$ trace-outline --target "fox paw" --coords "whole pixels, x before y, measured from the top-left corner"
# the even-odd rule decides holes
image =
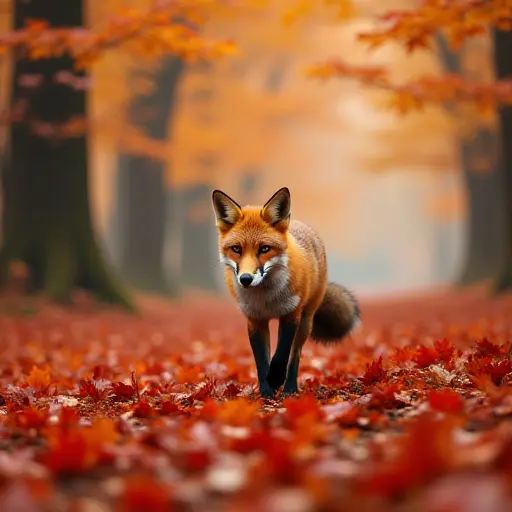
[[[282,397],[287,397],[299,394],[299,391],[296,383],[291,384],[287,383],[286,383],[283,389],[282,393]]]
[[[272,389],[277,390],[284,384],[286,378],[287,364],[282,364],[278,361],[272,361],[266,379],[268,383]]]
[[[269,382],[263,381],[265,382],[260,383],[259,389],[261,397],[263,398],[267,398],[272,399],[275,397],[275,392],[268,383]]]

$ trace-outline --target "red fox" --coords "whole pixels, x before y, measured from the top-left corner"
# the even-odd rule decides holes
[[[309,338],[320,343],[340,342],[360,321],[360,312],[358,302],[352,293],[341,285],[327,282],[327,264],[324,244],[312,228],[296,220],[290,220],[291,198],[289,189],[285,187],[277,191],[263,206],[241,206],[220,190],[214,190],[212,198],[219,238],[220,261],[225,265],[225,280],[230,293],[237,302],[248,323],[248,335],[256,365],[260,395],[265,398],[272,398],[284,383],[282,395],[291,395],[298,392],[297,382],[300,358],[303,345]],[[269,319],[279,319],[277,350],[270,361]]]

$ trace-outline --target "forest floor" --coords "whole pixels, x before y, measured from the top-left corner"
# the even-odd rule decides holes
[[[254,364],[248,343],[244,321],[231,302],[196,295],[174,304],[153,298],[141,298],[141,314],[132,316],[86,303],[69,309],[3,296],[0,307],[0,510],[21,512],[44,511],[239,511],[302,512],[355,511],[495,512],[512,509],[512,296],[490,300],[480,288],[465,292],[437,291],[421,296],[362,302],[363,329],[339,346],[327,348],[307,343],[300,368],[300,397],[265,401],[258,397]]]

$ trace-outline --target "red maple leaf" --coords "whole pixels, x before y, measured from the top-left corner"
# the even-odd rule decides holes
[[[252,431],[248,437],[238,438],[233,438],[229,440],[229,446],[231,450],[244,454],[250,453],[254,451],[263,451],[268,443],[270,442],[270,435],[268,431],[260,430]]]
[[[149,418],[154,416],[155,415],[155,411],[153,407],[147,401],[143,400],[142,400],[138,402],[138,404],[134,407],[133,412],[135,417],[142,418]]]
[[[472,356],[466,365],[466,370],[469,375],[477,378],[477,379],[484,375],[486,375],[490,377],[494,384],[500,385],[505,376],[512,372],[512,363],[508,357],[499,361],[495,360],[493,361],[491,357],[476,357]]]
[[[384,495],[396,495],[406,490],[410,490],[429,481],[447,470],[451,467],[454,450],[452,436],[453,423],[448,420],[437,420],[428,414],[424,414],[411,423],[404,437],[398,441],[396,455],[390,459],[385,459],[380,463],[376,464],[376,468],[361,472],[360,482],[363,491]]]
[[[165,384],[163,387],[159,382],[149,381],[145,386],[144,395],[147,396],[154,397],[158,397],[166,392],[167,391],[164,391]],[[137,393],[136,389],[135,391],[135,395]]]
[[[463,401],[459,394],[453,390],[449,389],[443,389],[441,390],[431,390],[428,395],[429,404],[432,409],[448,413],[459,413],[464,407]]]
[[[404,347],[396,348],[394,353],[389,357],[390,361],[398,366],[408,363],[413,362],[415,351],[411,347],[408,346]]]
[[[280,482],[282,484],[288,484],[293,485],[299,478],[300,473],[298,461],[295,457],[291,444],[287,441],[270,435],[266,442],[262,448],[265,455],[263,463],[263,471],[271,480]]]
[[[162,402],[159,410],[160,414],[165,415],[171,415],[179,413],[182,411],[174,401],[170,400],[164,400]]]
[[[456,350],[453,344],[449,342],[445,337],[443,340],[436,340],[434,343],[434,348],[438,356],[438,360],[443,361],[447,365],[449,364]]]
[[[208,450],[204,449],[190,449],[185,452],[183,460],[183,465],[186,470],[194,472],[203,470],[210,466],[213,460],[212,456]]]
[[[41,456],[41,462],[49,468],[53,473],[58,474],[80,473],[105,462],[111,462],[112,458],[105,450],[105,445],[115,443],[120,435],[115,422],[109,419],[95,419],[90,427],[80,426],[64,430],[59,426],[52,426],[46,430],[49,447],[48,451]]]
[[[189,399],[193,400],[203,401],[207,398],[212,396],[215,389],[217,383],[215,379],[207,378],[204,383],[199,384],[196,388],[194,392],[189,395]]]
[[[489,341],[487,337],[485,337],[476,342],[476,353],[483,357],[487,356],[496,357],[503,355],[502,348],[501,347]]]
[[[9,410],[16,409],[21,406],[29,406],[33,400],[33,394],[31,388],[25,388],[11,385],[7,390],[5,390],[3,395],[6,402]]]
[[[317,421],[323,421],[324,413],[316,399],[310,395],[305,395],[298,398],[293,397],[283,399],[283,405],[286,410],[286,417],[291,427],[295,427],[306,415]]]
[[[139,512],[142,510],[149,510],[153,512],[167,512],[173,510],[171,506],[171,491],[158,481],[152,477],[148,476],[132,476],[125,479],[125,490],[119,501],[119,505],[117,509],[121,512]]]
[[[423,345],[417,346],[416,352],[413,359],[416,364],[417,364],[418,368],[422,369],[434,364],[438,361],[439,356],[435,348],[430,348]]]
[[[488,370],[491,378],[494,383],[498,385],[502,383],[504,377],[512,372],[512,365],[510,359],[506,358],[498,362],[493,362],[490,366]]]
[[[79,391],[80,389],[80,396],[84,397],[88,396],[92,398],[96,401],[100,401],[104,399],[108,395],[110,388],[110,382],[102,380],[98,381],[87,379],[89,378],[85,378],[80,381]]]
[[[360,379],[363,384],[368,385],[373,383],[378,382],[384,378],[385,374],[382,365],[382,356],[380,356],[378,360],[373,362],[370,364],[366,364],[366,371],[364,375]]]
[[[361,412],[359,408],[354,406],[352,407],[336,419],[336,423],[341,427],[350,428],[358,426],[358,420],[361,416]]]
[[[137,394],[137,389],[130,385],[125,384],[121,382],[114,382],[112,386],[113,393],[115,397],[120,399],[131,398],[135,397]]]
[[[33,407],[26,407],[23,411],[15,415],[16,424],[20,427],[26,430],[31,429],[38,431],[47,425],[49,414],[48,409],[37,409]]]
[[[401,392],[401,386],[394,382],[393,384],[380,386],[372,392],[372,396],[368,405],[369,408],[384,409],[395,409],[402,408],[408,405],[408,404],[399,398],[397,398],[395,394]]]
[[[222,398],[232,399],[239,395],[242,389],[240,386],[233,382],[229,382],[225,387],[222,393]]]
[[[59,424],[63,430],[69,429],[78,425],[80,418],[78,411],[72,407],[63,407],[60,412],[60,419]]]
[[[54,474],[65,473],[81,473],[90,467],[92,460],[89,456],[87,443],[84,437],[79,434],[75,431],[64,435],[59,439],[59,443],[51,449],[48,453],[41,457],[41,462],[49,468]]]

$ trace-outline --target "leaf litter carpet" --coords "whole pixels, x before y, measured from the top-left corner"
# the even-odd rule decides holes
[[[143,312],[137,316],[85,306],[65,309],[43,304],[31,315],[12,314],[4,301],[0,317],[0,510],[21,512],[44,511],[261,511],[281,512],[346,511],[500,512],[512,509],[512,359],[512,297],[490,300],[483,292],[443,293],[400,300],[362,304],[364,328],[340,346],[327,348],[308,342],[301,363],[299,397],[263,401],[257,393],[255,369],[243,319],[230,302],[197,297],[175,304],[142,298]]]

